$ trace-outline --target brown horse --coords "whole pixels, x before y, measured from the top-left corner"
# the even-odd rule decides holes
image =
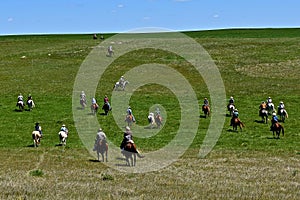
[[[237,128],[239,125],[241,132],[243,127],[244,129],[245,125],[242,123],[244,122],[241,122],[239,118],[235,118],[233,121],[232,126],[233,126],[233,130],[236,131],[237,131]]]
[[[126,116],[125,121],[129,127],[131,126],[134,121],[133,120],[133,116],[129,114],[127,115]]]
[[[97,112],[99,107],[97,103],[93,104],[91,106],[91,111],[94,116]]]
[[[206,118],[210,116],[210,107],[207,105],[203,105],[202,107],[202,111],[204,112],[205,119]]]
[[[280,139],[280,132],[282,132],[283,137],[284,135],[284,129],[282,125],[277,122],[278,123],[276,123],[272,126],[273,136],[275,139],[275,134],[274,133],[276,132],[277,139]]]
[[[129,142],[127,142],[122,153],[125,157],[126,161],[126,165],[129,166],[135,166],[136,162],[136,156],[140,157],[138,158],[142,158],[145,156],[140,155],[136,147],[135,143]],[[131,164],[130,162],[131,160]]]
[[[107,140],[102,139],[104,140],[99,140],[97,143],[96,148],[98,161],[100,161],[100,153],[102,157],[102,162],[104,162],[104,156],[105,158],[106,163],[109,160],[107,159],[108,153],[108,145],[106,141]]]
[[[155,122],[158,128],[160,128],[160,127],[162,124],[162,120],[163,120],[160,114],[156,114],[155,118]]]

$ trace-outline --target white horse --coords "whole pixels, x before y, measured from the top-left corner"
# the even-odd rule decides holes
[[[68,136],[68,132],[62,131],[61,130],[58,134],[59,136],[61,146],[62,145],[66,145],[66,140]]]
[[[27,102],[27,104],[29,108],[30,112],[35,106],[35,104],[32,99],[29,99]]]
[[[108,53],[107,56],[110,57],[114,54],[114,52],[111,45],[110,47],[109,45],[108,49]]]
[[[148,116],[148,121],[150,125],[149,126],[150,128],[154,128],[156,125],[155,118],[154,117],[154,113],[150,112]]]
[[[38,147],[40,144],[41,135],[39,131],[33,131],[32,134],[33,143],[34,147]]]
[[[120,89],[124,91],[127,84],[129,84],[129,81],[125,81],[122,83],[121,84],[118,80],[118,82],[116,82],[114,86],[114,90],[119,90],[117,89],[122,88]]]
[[[18,106],[20,111],[24,111],[23,110],[25,106],[23,101],[19,100],[16,105],[17,106]]]
[[[85,97],[84,96],[80,98],[80,103],[82,107],[83,110],[87,105],[87,102]]]
[[[272,102],[268,102],[270,103],[267,103],[267,112],[268,110],[269,114],[272,114],[273,113],[275,109],[273,108],[275,108],[273,103]]]
[[[228,106],[227,107],[230,114],[231,117],[233,114],[233,112],[235,108],[234,104],[228,104]]]
[[[288,118],[288,114],[286,110],[284,109],[280,109],[279,108],[278,113],[280,117],[280,121],[285,122],[285,119]]]

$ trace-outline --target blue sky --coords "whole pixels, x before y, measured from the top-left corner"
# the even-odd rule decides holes
[[[3,0],[0,4],[0,35],[19,34],[42,34],[65,33],[104,33],[113,32],[115,33],[126,32],[133,29],[148,27],[157,27],[179,31],[186,30],[205,30],[231,28],[267,28],[290,27],[300,27],[300,16],[299,11],[300,5],[300,1],[296,0],[227,0],[46,0]]]

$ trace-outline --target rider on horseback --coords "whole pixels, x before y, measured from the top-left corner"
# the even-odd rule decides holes
[[[123,151],[126,144],[128,142],[134,143],[133,140],[132,133],[129,126],[126,126],[125,131],[123,136],[123,140],[120,146],[120,149]]]
[[[16,105],[17,107],[20,102],[23,106],[24,105],[22,93],[21,95],[21,92],[17,98],[17,103]]]
[[[275,111],[274,113],[273,111],[271,122],[272,123],[270,129],[270,131],[273,131],[276,123],[278,123],[278,118]]]
[[[264,100],[260,105],[259,108],[260,109],[259,112],[259,116],[263,115],[262,114],[262,111],[266,109],[267,107],[267,105]]]
[[[230,105],[233,105],[234,107],[234,102],[235,102],[233,97],[231,96],[229,100],[229,102],[227,106],[228,110],[229,112],[230,110]]]
[[[237,117],[238,119],[239,114],[237,109],[235,109],[234,108],[233,113],[231,120],[230,126],[232,126],[234,123],[234,121]]]
[[[82,99],[85,99],[86,97],[86,95],[84,91],[82,91],[80,95],[81,100]]]
[[[105,95],[104,100],[104,104],[107,104],[109,107],[109,111],[111,108],[108,97],[106,96],[108,95]]]
[[[63,124],[60,130],[60,131],[64,131],[68,136],[68,130],[65,124]]]
[[[285,105],[284,105],[283,101],[280,101],[280,103],[278,107],[278,112],[279,114],[281,110],[285,109]]]
[[[42,138],[43,134],[42,133],[42,129],[38,122],[35,124],[35,129],[34,127],[35,131],[39,131],[39,132]]]
[[[93,151],[96,151],[97,145],[98,144],[100,140],[104,141],[105,144],[106,142],[106,135],[100,127],[98,131],[98,133],[97,131],[95,142]]]
[[[132,112],[132,110],[130,106],[129,106],[126,112],[128,113],[126,114],[132,116],[132,121],[135,122],[135,118]]]
[[[124,76],[121,76],[119,80],[119,85],[123,85],[125,81],[125,80]]]
[[[123,140],[120,146],[121,152],[122,153],[124,153],[124,149],[127,143],[131,143],[134,144],[132,133],[130,129],[130,127],[126,126],[124,134]],[[135,149],[134,153],[137,153],[137,156],[141,158],[145,157],[144,156],[143,157],[137,149]]]
[[[204,98],[204,101],[202,107],[202,111],[204,111],[204,107],[207,106],[209,107],[209,102],[207,98]]]

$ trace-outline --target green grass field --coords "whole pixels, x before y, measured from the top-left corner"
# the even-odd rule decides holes
[[[0,89],[1,93],[0,100],[0,161],[0,199],[179,199],[298,199],[300,195],[300,104],[300,29],[239,29],[233,30],[200,31],[186,33],[204,47],[217,65],[225,85],[227,99],[234,95],[241,119],[246,125],[243,131],[233,132],[228,124],[231,118],[227,117],[220,137],[212,152],[202,159],[197,156],[211,119],[200,118],[198,132],[189,149],[175,162],[162,170],[145,173],[123,173],[96,161],[81,142],[73,121],[72,104],[73,86],[77,72],[86,57],[101,41],[92,39],[92,35],[68,35],[0,36]],[[161,50],[145,49],[131,52],[120,57],[111,64],[97,88],[96,97],[100,103],[106,93],[111,98],[113,84],[122,75],[132,67],[153,62],[167,65],[182,73],[191,84],[201,105],[204,97],[209,97],[208,89],[202,77],[196,74],[191,65],[178,56]],[[163,105],[169,116],[163,128],[156,136],[147,139],[135,138],[140,150],[146,153],[159,149],[172,140],[180,124],[180,118],[178,101],[173,93],[165,87],[154,84],[148,84],[134,92],[129,102],[140,125],[147,126],[147,118],[149,107],[158,103]],[[281,139],[274,139],[268,125],[259,123],[258,108],[259,104],[271,95],[276,108],[280,101],[284,101],[289,117],[284,124],[285,134]],[[98,120],[110,140],[118,146],[122,140],[122,131],[116,124],[112,115],[104,116],[97,114]],[[33,111],[17,112],[16,102],[20,92],[26,97],[31,94],[36,104]],[[44,136],[40,147],[33,149],[31,135],[35,122],[40,122]],[[69,128],[70,134],[65,149],[57,145],[59,128],[64,123]],[[109,154],[109,161],[122,156]],[[140,167],[138,158],[136,168]],[[113,35],[105,35],[106,39]]]

